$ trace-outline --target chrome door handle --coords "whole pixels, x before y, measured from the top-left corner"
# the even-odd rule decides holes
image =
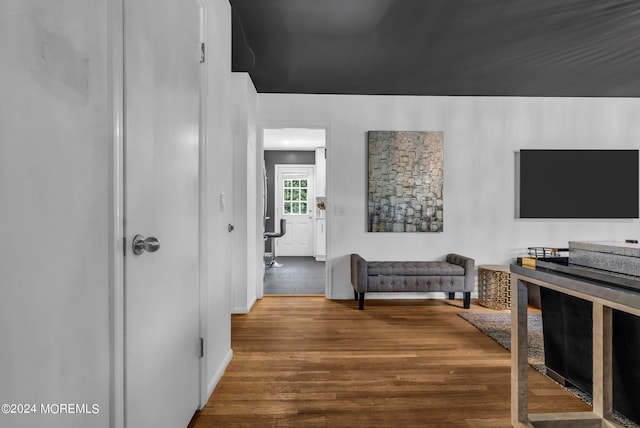
[[[138,234],[133,238],[132,247],[133,253],[136,255],[140,255],[145,252],[152,253],[157,251],[160,247],[160,243],[158,239],[154,237],[145,238],[143,235]]]

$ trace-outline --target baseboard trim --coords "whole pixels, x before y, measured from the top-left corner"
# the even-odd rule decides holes
[[[257,300],[257,296],[254,296],[251,300],[247,305],[248,306],[239,307],[235,307],[233,308],[231,313],[234,314],[248,314],[256,302]]]
[[[247,313],[249,313],[257,301],[257,296],[254,296],[250,302],[249,301]]]
[[[208,383],[207,388],[207,397],[204,403],[201,403],[202,407],[208,402],[215,388],[219,382],[230,362],[233,356],[233,350],[230,348],[227,354],[222,362],[214,374],[212,378]]]

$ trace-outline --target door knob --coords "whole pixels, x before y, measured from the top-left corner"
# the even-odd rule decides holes
[[[145,238],[143,235],[137,234],[133,239],[132,245],[133,253],[136,255],[140,255],[145,252],[153,253],[157,251],[160,247],[160,243],[158,239],[154,237]]]

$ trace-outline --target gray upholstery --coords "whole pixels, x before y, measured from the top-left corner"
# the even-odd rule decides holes
[[[365,260],[357,254],[351,254],[351,282],[354,287],[355,291],[359,293],[367,291],[367,277],[368,269],[366,260]]]
[[[364,294],[368,292],[444,292],[449,294],[450,298],[456,292],[464,292],[465,308],[468,308],[469,297],[475,286],[475,264],[474,259],[457,254],[447,254],[445,261],[373,261],[369,262],[357,254],[351,254],[351,280],[356,296],[360,298],[360,306],[362,310],[364,303]]]
[[[464,291],[464,276],[368,276],[367,292],[457,292]]]
[[[464,275],[465,270],[464,267],[445,262],[368,262],[368,268],[367,272],[368,276],[384,275],[388,276],[392,275],[401,276],[423,276],[446,275]]]
[[[464,290],[460,291],[473,291],[475,284],[475,262],[472,258],[453,253],[447,255],[446,260],[448,262],[463,267],[465,271],[464,275],[465,277],[465,281]]]

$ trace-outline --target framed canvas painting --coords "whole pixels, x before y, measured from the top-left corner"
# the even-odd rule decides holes
[[[444,164],[443,131],[369,131],[367,135],[368,145],[368,232],[443,232],[443,168]]]

